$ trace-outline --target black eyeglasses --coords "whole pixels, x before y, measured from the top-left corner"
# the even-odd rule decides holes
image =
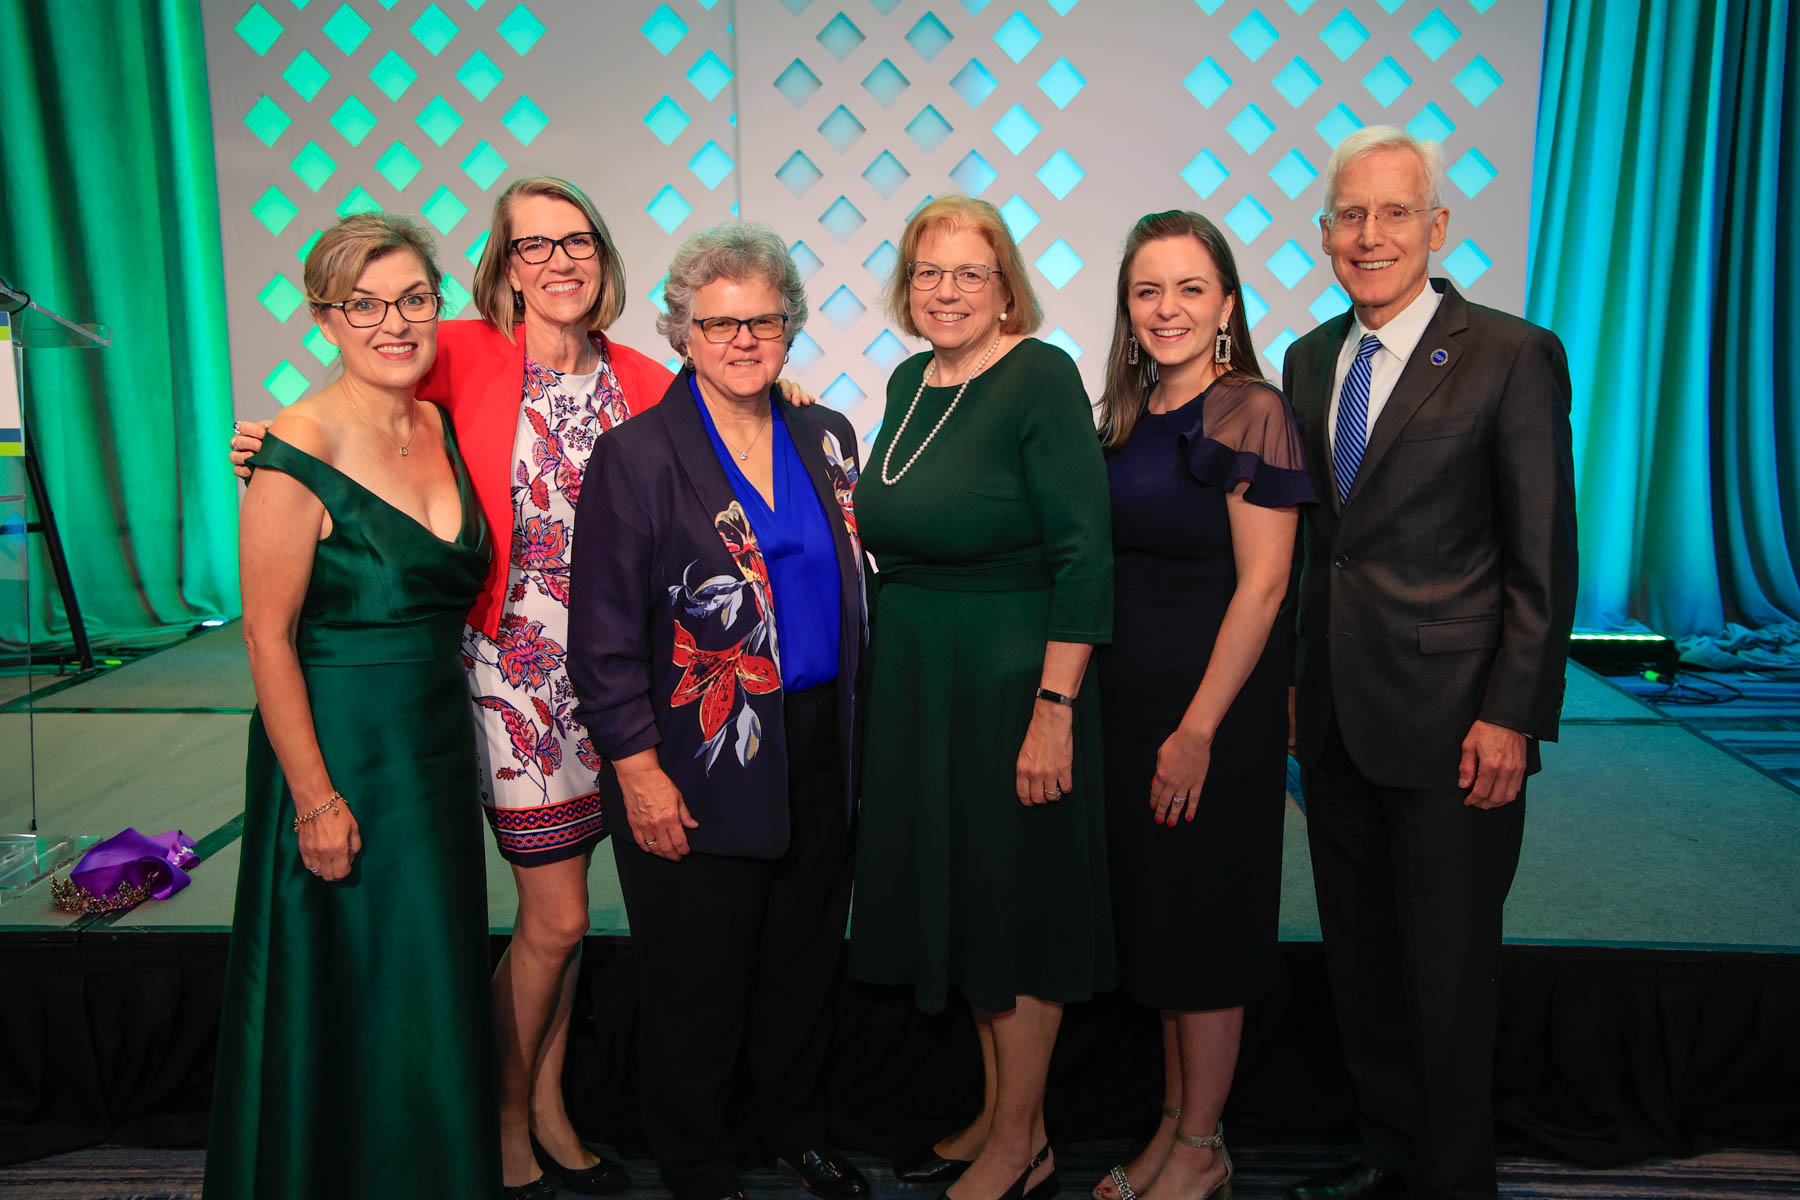
[[[523,261],[530,264],[540,264],[549,260],[559,245],[570,259],[585,260],[594,257],[599,247],[599,236],[591,230],[570,234],[558,239],[536,236],[515,238],[508,243],[509,248]]]
[[[931,290],[936,288],[945,274],[949,274],[960,291],[972,293],[980,291],[985,288],[991,275],[1003,274],[1002,270],[977,263],[969,263],[946,269],[930,262],[916,261],[909,265],[908,272],[912,285],[917,290]]]
[[[789,318],[786,314],[772,313],[742,319],[725,316],[693,319],[693,323],[700,327],[705,340],[716,343],[726,343],[735,340],[740,328],[748,326],[753,336],[759,340],[772,340],[783,336]]]
[[[341,309],[347,323],[354,327],[365,328],[378,326],[385,321],[390,305],[397,308],[404,319],[411,323],[423,323],[434,319],[438,314],[441,303],[440,294],[432,292],[417,292],[408,294],[392,301],[374,297],[358,297],[324,306]]]

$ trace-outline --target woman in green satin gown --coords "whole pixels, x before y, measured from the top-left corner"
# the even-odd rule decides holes
[[[343,377],[285,411],[270,428],[242,509],[240,546],[245,631],[259,706],[250,726],[243,847],[224,1002],[205,1190],[208,1200],[396,1196],[493,1197],[500,1189],[489,1006],[486,898],[476,759],[459,650],[463,618],[483,582],[491,548],[444,413],[411,394],[435,354],[439,278],[427,235],[400,217],[360,214],[327,230],[307,257],[304,282],[320,332],[340,349]]]

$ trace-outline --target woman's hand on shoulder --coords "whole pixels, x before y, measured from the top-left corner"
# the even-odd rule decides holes
[[[254,471],[248,464],[248,459],[260,449],[265,435],[272,422],[267,420],[261,421],[238,420],[233,422],[233,435],[231,439],[229,457],[236,475],[241,479],[248,480]]]
[[[679,861],[690,852],[685,831],[699,827],[699,823],[690,813],[679,790],[660,766],[655,749],[651,748],[618,760],[614,763],[633,839],[639,848],[672,861]]]
[[[817,397],[813,396],[795,381],[783,376],[776,383],[783,399],[788,403],[797,407],[806,408],[818,403]]]

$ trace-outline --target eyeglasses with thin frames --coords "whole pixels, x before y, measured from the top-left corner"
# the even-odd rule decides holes
[[[1435,205],[1412,208],[1397,204],[1380,207],[1372,211],[1357,207],[1346,208],[1324,215],[1323,219],[1331,232],[1344,236],[1359,235],[1369,220],[1373,219],[1377,228],[1387,233],[1397,232],[1407,227],[1416,215],[1433,211]]]
[[[1004,274],[1000,269],[977,263],[968,263],[947,269],[926,261],[915,261],[909,265],[908,272],[914,290],[932,290],[937,288],[943,276],[948,273],[959,290],[968,293],[979,292],[985,288],[991,276]]]
[[[324,306],[340,309],[349,325],[359,328],[377,327],[384,322],[390,306],[397,308],[404,320],[410,323],[425,323],[437,317],[441,306],[441,296],[434,292],[413,292],[392,301],[376,297],[356,297]]]
[[[591,231],[581,231],[555,239],[539,236],[529,236],[512,239],[507,246],[523,261],[529,264],[540,264],[548,261],[559,246],[571,260],[585,260],[595,257],[599,246],[599,236]]]
[[[726,343],[735,340],[741,327],[748,326],[753,337],[759,340],[772,340],[783,336],[789,318],[786,314],[770,313],[741,319],[725,316],[693,319],[693,324],[699,326],[705,340],[715,343]]]

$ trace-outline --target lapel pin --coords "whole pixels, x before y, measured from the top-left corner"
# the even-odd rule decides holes
[[[1449,356],[1446,350],[1440,348],[1432,350],[1429,359],[1432,365],[1440,367],[1447,363]]]

